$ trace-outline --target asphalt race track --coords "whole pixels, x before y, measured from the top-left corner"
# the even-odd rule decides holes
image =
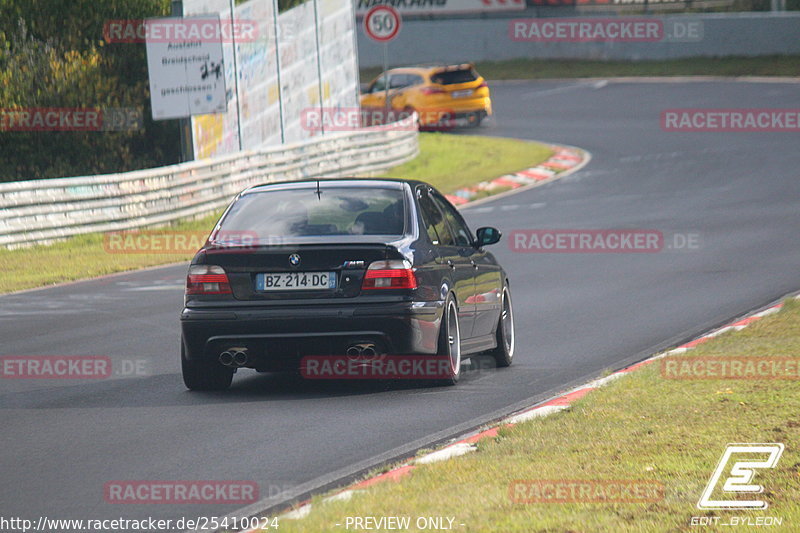
[[[190,393],[184,389],[179,372],[179,321],[185,265],[172,266],[0,297],[0,355],[109,355],[116,365],[136,363],[142,376],[89,381],[2,379],[0,397],[2,440],[0,499],[3,516],[66,518],[125,518],[223,516],[240,505],[117,505],[104,502],[103,484],[115,480],[252,480],[260,485],[260,496],[276,504],[470,429],[486,421],[686,339],[800,287],[800,136],[796,133],[693,133],[661,131],[659,113],[666,108],[800,108],[800,85],[784,83],[702,82],[680,83],[607,83],[572,81],[493,84],[496,122],[473,133],[550,141],[584,147],[594,156],[586,168],[562,180],[464,210],[471,226],[496,225],[508,235],[514,229],[654,229],[665,233],[667,247],[659,253],[512,253],[506,238],[494,250],[510,273],[518,333],[516,362],[510,369],[469,371],[455,388],[305,382],[288,376],[239,373],[228,393]],[[674,247],[691,234],[698,244],[691,249]]]

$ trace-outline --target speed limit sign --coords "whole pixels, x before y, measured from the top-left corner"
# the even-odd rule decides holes
[[[364,17],[364,29],[367,35],[372,39],[378,42],[386,42],[390,41],[396,37],[401,27],[401,18],[400,14],[395,8],[385,5],[380,5],[372,8],[368,11]]]

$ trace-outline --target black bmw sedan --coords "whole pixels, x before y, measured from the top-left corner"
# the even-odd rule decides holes
[[[482,353],[492,355],[498,366],[510,366],[514,353],[514,325],[508,277],[493,255],[483,248],[500,240],[499,230],[484,226],[473,235],[459,212],[435,189],[424,182],[394,179],[315,179],[254,186],[240,193],[228,207],[205,244],[191,262],[186,280],[185,305],[181,315],[182,338],[181,359],[184,383],[191,390],[217,390],[229,387],[235,370],[245,367],[264,372],[298,370],[304,357],[384,357],[425,356],[443,361],[446,372],[435,381],[453,384],[460,378],[462,357]]]

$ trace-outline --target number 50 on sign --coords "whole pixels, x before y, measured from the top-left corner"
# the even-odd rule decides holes
[[[372,39],[378,42],[386,42],[390,41],[396,37],[401,27],[401,17],[398,11],[394,7],[383,5],[372,7],[364,17],[364,29],[367,35]]]

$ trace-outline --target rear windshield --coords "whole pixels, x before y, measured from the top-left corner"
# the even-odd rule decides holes
[[[316,188],[257,192],[242,196],[231,208],[221,222],[218,235],[235,235],[246,232],[260,242],[282,241],[288,237],[352,235],[404,235],[405,210],[402,190],[377,188],[323,187],[318,196]]]
[[[436,73],[431,76],[431,81],[434,83],[444,85],[466,83],[474,81],[478,79],[478,74],[472,67],[467,69],[440,72]]]

